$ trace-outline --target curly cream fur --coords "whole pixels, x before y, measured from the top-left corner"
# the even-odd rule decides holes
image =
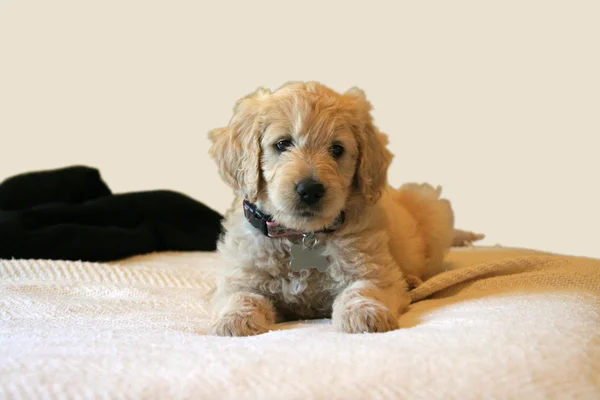
[[[246,336],[266,332],[272,324],[283,320],[331,317],[336,330],[350,333],[387,331],[398,328],[397,319],[410,302],[409,287],[435,274],[454,239],[454,218],[450,203],[440,198],[441,189],[425,184],[408,184],[394,190],[387,183],[387,171],[393,157],[387,148],[387,137],[374,126],[370,112],[371,106],[360,89],[355,88],[341,94],[315,82],[292,82],[273,92],[261,89],[237,102],[229,126],[211,131],[211,154],[217,163],[222,177],[233,188],[238,198],[224,220],[225,232],[218,243],[218,250],[226,265],[220,272],[212,303],[215,316],[214,334],[230,336]],[[262,235],[245,220],[241,206],[242,198],[249,199],[285,227],[313,232],[329,225],[343,209],[347,218],[344,225],[335,232],[317,235],[332,263],[327,271],[322,273],[314,269],[295,272],[289,269],[289,249],[294,238],[269,238]],[[307,176],[316,178],[327,187],[321,207],[311,215],[303,214],[297,204],[296,184]],[[283,153],[277,151],[274,144],[283,139],[292,140],[294,147]],[[346,151],[338,160],[328,151],[333,143],[342,144]]]

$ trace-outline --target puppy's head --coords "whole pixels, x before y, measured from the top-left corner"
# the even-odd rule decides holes
[[[361,200],[364,205],[376,203],[387,180],[387,169],[393,155],[386,149],[387,137],[374,127],[370,113],[371,106],[361,90],[354,88],[341,95],[316,82],[303,83],[289,83],[272,93],[263,88],[239,100],[234,109],[234,114],[228,126],[212,130],[209,135],[213,143],[210,152],[218,165],[221,176],[241,197],[257,203],[264,212],[271,214],[277,222],[294,229],[309,230],[319,229],[331,223],[345,207],[350,198]]]

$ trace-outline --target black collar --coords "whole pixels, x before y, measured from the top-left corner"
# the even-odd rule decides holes
[[[266,236],[268,236],[268,229],[267,222],[272,220],[271,216],[265,214],[260,211],[255,205],[251,203],[247,200],[243,200],[243,205],[244,213],[245,217],[251,225],[259,230]]]
[[[245,217],[250,224],[261,232],[266,236],[272,238],[294,236],[301,236],[306,232],[291,230],[281,226],[274,222],[271,216],[262,212],[253,204],[246,200],[243,200],[243,208]],[[320,233],[329,233],[334,231],[340,227],[345,221],[345,215],[342,211],[332,225],[317,232]]]

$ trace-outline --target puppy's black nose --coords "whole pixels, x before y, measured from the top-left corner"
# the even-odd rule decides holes
[[[311,178],[301,181],[296,187],[297,192],[301,200],[305,203],[309,205],[313,205],[320,201],[320,199],[324,196],[325,192],[325,188],[322,184]]]

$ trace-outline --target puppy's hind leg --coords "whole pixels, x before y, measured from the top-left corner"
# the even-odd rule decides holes
[[[452,244],[454,236],[454,216],[450,201],[441,198],[441,187],[434,187],[426,183],[421,184],[415,183],[407,183],[400,187],[395,194],[395,198],[415,219],[418,229],[418,234],[424,245],[424,258],[426,262],[422,276],[423,281],[435,274]]]
[[[444,222],[450,220],[450,224],[452,231],[450,246],[455,247],[462,247],[471,246],[474,242],[479,241],[485,238],[484,234],[454,228],[454,213],[449,201],[441,197],[442,188],[440,186],[434,187],[426,183],[419,184],[415,183],[409,183],[402,186],[398,191],[398,198],[422,224],[424,220],[430,219],[437,219],[441,231],[447,231],[444,227]],[[442,247],[446,247],[446,240],[443,241]]]

